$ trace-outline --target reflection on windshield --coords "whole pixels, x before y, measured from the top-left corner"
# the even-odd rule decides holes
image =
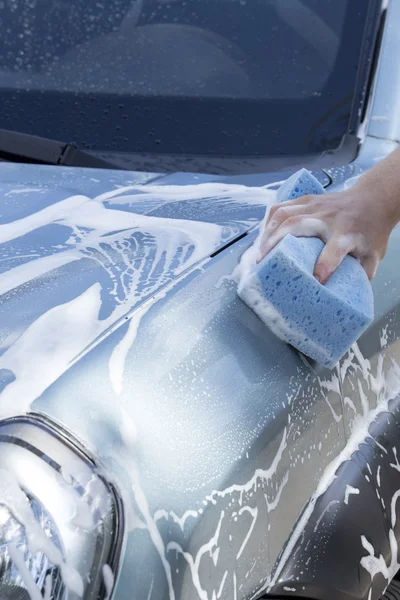
[[[4,0],[0,5],[1,40],[0,45],[0,87],[124,95],[268,98],[305,98],[319,94],[334,67],[340,45],[348,0],[67,0]]]

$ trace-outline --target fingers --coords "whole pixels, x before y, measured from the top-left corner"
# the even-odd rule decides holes
[[[350,239],[346,241],[341,237],[332,237],[327,242],[318,259],[314,268],[314,276],[320,283],[324,285],[341,263],[346,256],[348,254],[353,251],[354,247]]]
[[[377,235],[371,224],[373,218],[366,215],[356,207],[352,196],[347,196],[343,193],[330,196],[331,202],[327,204],[326,200],[322,201],[319,196],[305,196],[286,202],[272,206],[266,218],[265,228],[261,238],[259,262],[288,234],[298,237],[318,237],[326,244],[318,259],[314,268],[314,275],[321,283],[325,284],[347,255],[351,254],[359,260],[371,280],[374,276],[379,263],[385,253],[387,240],[379,229]]]
[[[273,214],[270,213],[266,222],[265,231],[265,235],[269,237],[274,234],[277,229],[289,218],[296,216],[306,215],[310,212],[310,208],[305,205],[298,204],[294,204],[288,205],[285,202],[285,205],[277,207]]]
[[[318,237],[325,241],[327,240],[328,234],[328,229],[326,224],[321,220],[312,217],[292,216],[285,220],[283,224],[270,236],[264,234],[260,247],[260,256],[257,262],[259,262],[289,233],[297,237]]]
[[[375,276],[380,260],[378,254],[374,253],[369,255],[361,260],[361,264],[366,272],[367,275],[370,280]]]
[[[274,205],[270,207],[268,217],[266,221],[266,226],[268,226],[271,221],[277,217],[277,213],[279,213],[278,220],[281,224],[282,220],[281,215],[284,215],[286,210],[291,208],[295,208],[301,206],[303,207],[305,213],[309,212],[306,208],[310,202],[311,206],[315,196],[310,195],[306,195],[298,198]],[[289,212],[287,216],[290,216]]]
[[[267,227],[269,223],[276,213],[278,211],[287,207],[292,206],[293,206],[293,201],[288,201],[286,202],[272,205],[269,209],[268,218],[267,216],[266,225]]]

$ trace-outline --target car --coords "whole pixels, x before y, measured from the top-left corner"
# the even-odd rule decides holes
[[[400,1],[394,0],[72,0],[1,2],[0,122],[0,597],[9,600],[94,600],[250,600],[287,597],[326,600],[399,599],[400,395],[400,229],[394,229],[387,253],[373,282],[375,320],[334,369],[325,369],[275,337],[237,295],[235,268],[255,240],[280,183],[302,166],[311,170],[328,192],[345,189],[397,147],[400,137]]]

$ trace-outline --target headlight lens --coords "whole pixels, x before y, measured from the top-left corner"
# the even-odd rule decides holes
[[[65,594],[65,589],[59,567],[50,563],[47,555],[42,552],[32,553],[28,546],[24,528],[12,515],[8,509],[0,504],[0,598],[14,598],[18,591],[17,598],[30,598],[25,586],[24,575],[20,573],[17,565],[18,559],[24,562],[32,580],[39,592],[46,589],[51,589],[51,598],[57,600],[63,598]],[[60,535],[50,516],[37,500],[26,494],[35,519],[46,535],[62,553],[60,542]]]
[[[121,527],[118,500],[112,488],[96,471],[90,460],[58,430],[51,428],[40,418],[25,417],[0,422],[0,598],[6,600],[72,600],[80,598],[96,599],[104,596],[103,566],[114,570],[119,556]]]

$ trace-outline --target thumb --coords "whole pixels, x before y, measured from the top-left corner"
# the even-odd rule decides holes
[[[341,263],[348,253],[352,251],[352,245],[346,244],[338,237],[331,237],[328,241],[321,253],[314,267],[314,277],[324,285]]]

